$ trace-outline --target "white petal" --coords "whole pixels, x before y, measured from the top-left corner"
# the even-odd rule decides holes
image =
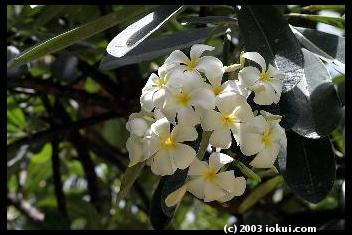
[[[154,134],[150,135],[146,135],[143,139],[143,153],[145,157],[149,157],[153,155],[160,149],[161,145],[159,137]]]
[[[234,159],[226,154],[217,152],[214,152],[210,155],[209,160],[209,167],[213,169],[216,173],[217,172],[221,169],[220,168],[229,163],[233,161]]]
[[[256,156],[249,164],[254,167],[259,168],[271,168],[273,165],[276,159],[280,149],[280,145],[274,143],[270,146],[265,148],[256,155]]]
[[[218,173],[215,181],[218,186],[219,186],[224,190],[230,193],[235,191],[235,187],[234,182],[235,179],[234,172],[232,169],[231,171],[227,171]]]
[[[276,92],[277,93],[281,93],[282,89],[283,83],[281,80],[277,80],[275,79],[270,81],[269,80],[269,84],[273,87]]]
[[[202,177],[197,177],[197,178],[190,180],[187,185],[187,190],[196,197],[200,199],[204,199],[204,187],[205,183],[202,179]]]
[[[277,95],[272,86],[268,84],[264,84],[264,90],[261,89],[260,91],[255,91],[255,95],[254,99],[253,99],[256,104],[263,105],[269,105],[277,101]]]
[[[207,131],[215,130],[218,129],[222,127],[222,117],[221,113],[218,112],[213,110],[206,110],[203,115],[201,125],[202,123],[202,128]]]
[[[205,161],[201,161],[197,158],[193,158],[195,159],[191,162],[188,172],[188,175],[191,176],[200,176],[208,169],[208,165]]]
[[[130,164],[129,162],[129,167],[134,165],[138,163],[144,161],[142,145],[141,140],[140,138],[132,135],[127,139],[126,144],[126,148],[129,154]]]
[[[153,99],[154,91],[150,91],[145,93],[140,97],[140,100],[141,108],[146,111],[150,111],[154,108]]]
[[[267,125],[268,125],[265,119],[262,115],[257,115],[259,116],[256,116],[250,120],[242,127],[241,131],[247,132],[251,132],[261,134],[263,134],[265,129],[266,129]]]
[[[198,135],[198,134],[195,128],[191,126],[179,125],[178,125],[173,128],[171,135],[176,142],[193,141],[197,139]]]
[[[233,183],[235,185],[235,189],[234,194],[236,196],[240,196],[245,192],[246,184],[246,180],[245,178],[241,176],[242,177],[236,177]]]
[[[209,142],[212,146],[217,147],[224,149],[228,149],[231,145],[232,141],[231,134],[230,130],[226,128],[221,128],[213,131],[209,140]]]
[[[203,72],[207,78],[208,80],[215,79],[218,77],[222,77],[223,73],[223,65],[221,61],[215,57],[209,56],[205,56],[201,58],[200,57],[198,64],[196,68],[199,72]]]
[[[253,155],[257,153],[263,149],[262,139],[262,135],[258,134],[250,133],[241,133],[240,140],[240,147],[241,151],[244,155],[249,156]]]
[[[273,124],[271,130],[271,134],[273,141],[278,141],[285,137],[285,130],[278,124]]]
[[[179,109],[179,111],[177,115],[178,123],[179,125],[191,127],[196,125],[200,123],[200,112],[196,111],[195,111],[190,107],[186,107],[188,108]]]
[[[246,100],[243,96],[233,93],[225,93],[218,95],[218,97],[216,105],[220,112],[225,115],[231,114],[234,111],[235,107],[244,104],[246,104]]]
[[[175,149],[171,151],[170,152],[171,155],[174,161],[175,165],[178,169],[184,169],[188,167],[194,159],[196,155],[196,154],[195,150],[191,147],[185,144],[181,144],[177,143]]]
[[[126,124],[126,128],[133,134],[140,137],[144,136],[144,134],[148,128],[149,126],[147,122],[142,118],[131,118]]]
[[[155,120],[158,120],[164,118],[165,116],[161,109],[156,108],[154,111],[154,114],[153,112]]]
[[[175,64],[181,64],[179,63],[187,64],[189,62],[189,58],[181,51],[180,50],[176,50],[172,52],[169,57],[165,60],[164,64],[166,65]]]
[[[233,135],[234,139],[235,138],[237,146],[238,145],[240,145],[240,139],[241,127],[245,124],[241,123],[236,123],[231,126],[231,131]]]
[[[182,87],[186,80],[186,76],[184,75],[183,70],[179,69],[173,69],[171,72],[167,73],[166,78],[166,86],[169,88],[178,88]]]
[[[217,184],[213,183],[206,182],[205,184],[204,191],[204,197],[205,195],[204,201],[207,202],[213,201],[223,197],[225,196],[225,194],[224,190],[221,189]]]
[[[153,98],[153,104],[155,107],[162,108],[165,102],[166,98],[166,96],[167,94],[165,89],[160,89],[154,93]]]
[[[280,75],[283,75],[278,69],[270,64],[268,66],[267,72],[269,72],[272,77]]]
[[[238,94],[239,94],[245,97],[248,97],[249,93],[249,91],[238,81],[240,80],[227,80],[222,86],[223,90],[222,93],[232,92]]]
[[[174,125],[176,125],[175,118],[176,118],[177,110],[176,108],[170,109],[165,108],[160,110],[162,110],[162,112],[169,122],[173,124]]]
[[[156,121],[156,122],[151,125],[151,129],[153,133],[154,133],[158,136],[163,139],[164,138],[169,136],[170,134],[170,122],[166,119],[168,118],[163,118]]]
[[[179,203],[182,199],[187,190],[187,186],[186,184],[184,185],[178,189],[171,193],[166,197],[165,202],[166,206],[171,207],[172,207]]]
[[[259,80],[259,76],[260,72],[257,68],[250,66],[248,66],[239,71],[238,76],[240,84],[244,86],[245,87],[249,87],[253,85]]]
[[[191,59],[196,58],[196,59],[200,57],[201,57],[201,56],[204,52],[205,51],[211,51],[215,49],[216,48],[208,45],[200,44],[195,44],[191,47],[190,54]]]
[[[192,101],[191,99],[191,104],[196,107],[201,107],[205,109],[214,109],[215,107],[215,97],[214,93],[207,89],[200,88],[195,90],[191,93]]]
[[[237,107],[236,108],[234,112],[237,121],[237,119],[241,122],[246,122],[250,120],[254,117],[253,114],[251,107],[246,103],[243,104]]]
[[[266,71],[266,63],[264,58],[257,52],[247,52],[242,55],[242,57],[243,57],[250,60],[255,62],[260,65],[260,66],[262,69],[262,71]]]
[[[172,158],[171,158],[166,150],[160,149],[152,159],[151,165],[151,169],[154,174],[163,176],[165,175],[169,175],[173,174],[176,170],[177,169],[173,167],[172,162]]]

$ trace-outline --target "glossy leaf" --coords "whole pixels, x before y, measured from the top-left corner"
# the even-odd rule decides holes
[[[317,138],[328,135],[336,128],[341,118],[342,112],[340,102],[333,84],[331,81],[330,75],[323,63],[312,53],[305,49],[302,49],[305,61],[304,64],[304,69],[305,77],[301,81],[294,89],[287,93],[282,95],[280,102],[280,107],[281,115],[283,115],[283,125],[286,129],[291,128],[300,135],[311,138]]]
[[[339,72],[343,74],[345,73],[345,37],[335,35],[319,31],[318,30],[291,26],[293,32],[298,40],[305,48],[319,56],[322,59],[327,62],[332,63]]]
[[[47,143],[42,147],[41,151],[35,154],[31,157],[31,161],[38,164],[42,163],[48,160],[49,160],[52,155],[52,145],[50,143]]]
[[[327,24],[343,29],[345,29],[345,19],[341,17],[335,17],[319,15],[300,14],[296,13],[291,13],[287,15],[288,17],[299,18],[313,21]]]
[[[319,139],[311,139],[303,137],[291,131],[287,132],[288,143],[287,150],[287,155],[281,154],[278,158],[279,170],[284,177],[285,181],[294,193],[306,200],[313,203],[316,203],[322,200],[328,194],[332,187],[335,179],[335,164],[334,155],[330,141],[328,137],[324,137]]]
[[[192,17],[182,18],[178,20],[181,24],[233,24],[237,25],[238,23],[237,19],[232,17],[224,16],[205,16],[203,17]]]
[[[303,78],[303,56],[298,43],[287,22],[274,6],[263,6],[253,5],[251,6],[242,6],[240,10],[238,10],[238,18],[240,30],[244,41],[246,51],[254,51],[260,53],[265,58],[266,62],[276,66],[285,76],[283,89],[283,93],[290,90]]]
[[[239,207],[238,210],[239,213],[243,213],[249,209],[254,205],[261,199],[278,187],[283,181],[283,180],[282,176],[276,176],[272,178],[261,184],[250,193],[244,200]]]
[[[177,5],[165,5],[157,8],[153,11],[134,23],[129,26],[120,33],[108,44],[107,48],[107,52],[111,55],[117,57],[121,57],[123,56],[134,48],[154,32],[158,29],[165,23],[173,16],[182,10],[182,7]]]
[[[159,183],[157,188],[154,193],[152,198],[149,217],[152,224],[155,229],[165,229],[171,220],[175,212],[176,207],[166,207],[165,200],[168,195],[173,192],[184,184],[187,176],[188,168],[184,170],[177,170],[173,175],[167,176],[162,177]]]
[[[149,5],[144,6],[134,6],[121,11],[111,13],[86,24],[75,28],[63,33],[56,36],[38,44],[22,53],[17,57],[10,61],[7,65],[9,67],[18,66],[39,58],[47,54],[55,52],[65,48],[75,43],[83,40],[101,32],[116,25],[128,20],[141,14],[147,11],[153,7]]]
[[[128,52],[125,56],[118,58],[108,55],[101,60],[100,69],[103,70],[109,70],[117,68],[125,65],[137,63],[154,59],[178,49],[182,49],[204,41],[209,35],[212,32],[213,28],[209,27],[201,28],[189,31],[183,31],[174,33],[147,40],[135,47],[132,51]]]

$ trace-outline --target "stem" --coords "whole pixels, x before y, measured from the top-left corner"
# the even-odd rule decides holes
[[[237,159],[235,159],[235,153],[231,152],[232,151],[227,151],[226,153],[233,158],[234,158],[234,162],[233,162],[236,167],[246,176],[251,179],[256,181],[261,182],[261,179],[259,175],[258,175],[249,168],[239,160]]]
[[[198,159],[202,160],[204,157],[206,151],[209,144],[209,140],[212,133],[212,131],[203,131],[202,136],[202,137],[198,151],[197,155],[196,156]]]

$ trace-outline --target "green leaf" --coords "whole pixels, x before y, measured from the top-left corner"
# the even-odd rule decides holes
[[[92,93],[96,93],[100,91],[101,89],[101,85],[100,87],[99,83],[95,82],[92,78],[88,77],[85,82],[84,87],[87,92]]]
[[[283,115],[283,125],[287,128],[291,128],[299,134],[309,138],[317,138],[328,135],[336,128],[342,116],[341,104],[334,86],[331,80],[330,75],[326,68],[319,58],[309,51],[305,49],[301,49],[304,55],[304,70],[305,76],[295,88],[289,92],[281,95],[280,106],[281,115]]]
[[[157,188],[154,193],[151,201],[150,212],[149,217],[152,224],[155,229],[165,229],[170,222],[174,215],[176,207],[166,207],[165,200],[168,195],[173,192],[177,189],[184,185],[188,172],[188,168],[184,170],[178,169],[173,175],[167,176],[162,177],[159,183]]]
[[[47,54],[55,52],[65,48],[75,43],[83,40],[101,32],[116,25],[135,17],[151,9],[154,6],[148,5],[143,6],[134,6],[121,11],[111,13],[86,24],[72,29],[68,31],[58,35],[50,39],[38,44],[22,53],[17,57],[10,61],[7,65],[9,67],[19,66],[35,59],[37,59]]]
[[[207,39],[208,35],[212,32],[213,28],[209,27],[201,28],[189,31],[183,31],[170,34],[147,40],[135,47],[132,51],[128,52],[125,56],[118,58],[108,55],[104,57],[100,64],[100,70],[109,70],[117,68],[125,65],[137,63],[154,59],[178,49],[182,49],[190,46],[197,43],[202,42]]]
[[[133,166],[127,168],[123,175],[121,179],[121,182],[120,189],[117,195],[117,200],[116,198],[117,203],[117,205],[119,201],[126,197],[126,196],[130,190],[134,183],[137,179],[145,165],[145,162],[140,162]]]
[[[186,17],[178,19],[178,21],[182,24],[232,24],[237,25],[238,23],[237,19],[232,17],[226,16],[206,16],[204,17]]]
[[[37,153],[32,155],[31,160],[31,162],[38,164],[44,163],[45,162],[50,159],[50,158],[52,155],[52,145],[50,143],[47,143],[42,147],[41,151]]]
[[[238,210],[239,213],[244,213],[254,205],[261,199],[278,187],[283,181],[283,177],[281,176],[276,176],[272,178],[261,184],[250,193],[243,201],[239,207]]]
[[[327,62],[331,63],[340,73],[345,74],[345,37],[335,35],[319,31],[318,30],[291,26],[293,32],[298,40],[305,48],[314,53],[322,59]]]
[[[345,19],[341,17],[336,17],[317,15],[312,15],[295,13],[292,13],[285,15],[290,18],[299,18],[313,21],[328,24],[337,27],[344,30],[345,28]]]
[[[333,185],[335,178],[335,163],[333,150],[329,138],[325,137],[318,139],[311,139],[303,137],[291,131],[287,132],[288,145],[287,146],[287,155],[279,155],[278,160],[280,172],[284,177],[287,184],[295,194],[308,201],[314,203],[321,201],[330,191]]]
[[[276,66],[285,76],[283,88],[283,92],[286,92],[292,89],[303,77],[303,56],[298,43],[287,22],[274,6],[261,6],[253,5],[251,6],[242,6],[240,10],[238,10],[238,18],[240,31],[244,41],[246,51],[254,51],[260,53],[265,58],[266,62]]]
[[[183,7],[176,5],[165,5],[157,8],[153,11],[134,23],[129,26],[115,37],[107,46],[107,52],[113,56],[117,57],[121,57],[130,51],[143,41],[164,24],[173,16],[183,10]]]
[[[331,10],[336,11],[341,13],[345,12],[345,5],[310,5],[308,6],[302,7],[301,9],[305,11],[310,11],[315,12],[313,11],[327,10]]]
[[[42,26],[44,25],[55,17],[67,7],[66,5],[45,5],[44,8],[39,16],[35,21],[33,25],[34,30],[36,30]]]
[[[22,131],[26,124],[26,118],[21,108],[19,108],[19,107],[13,96],[9,95],[7,97],[7,132]]]

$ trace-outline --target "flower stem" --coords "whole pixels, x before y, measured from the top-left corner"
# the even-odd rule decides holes
[[[212,131],[203,131],[202,136],[202,137],[198,151],[197,155],[196,156],[198,159],[202,160],[204,157],[206,151],[209,144],[209,140],[212,133]]]

